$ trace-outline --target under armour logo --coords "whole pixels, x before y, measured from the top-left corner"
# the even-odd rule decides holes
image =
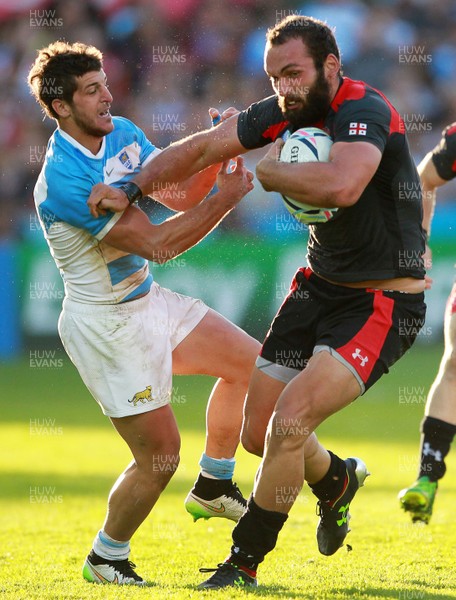
[[[340,526],[346,523],[347,523],[347,516],[350,502],[349,504],[348,502],[345,506],[341,506],[338,511],[341,515],[341,519],[340,519],[336,521],[338,526]]]
[[[356,348],[355,352],[351,354],[354,359],[359,358],[361,362],[361,367],[364,367],[366,363],[367,363],[369,359],[367,356],[365,357],[364,358],[361,354],[361,349],[357,348]]]
[[[438,450],[434,450],[427,441],[423,447],[423,453],[424,457],[429,455],[434,457],[437,462],[441,462],[442,460],[442,455],[440,451]]]

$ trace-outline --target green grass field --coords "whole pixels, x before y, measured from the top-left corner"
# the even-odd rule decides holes
[[[199,567],[212,567],[225,558],[230,545],[231,522],[214,519],[194,524],[183,508],[183,501],[198,472],[197,463],[203,447],[205,402],[212,383],[209,378],[175,378],[177,402],[174,407],[182,432],[182,464],[157,506],[133,540],[132,558],[138,565],[138,572],[152,583],[148,588],[115,588],[85,583],[81,576],[81,565],[103,520],[107,494],[116,477],[129,460],[128,451],[86,391],[73,367],[64,358],[63,365],[52,368],[32,368],[28,362],[0,366],[1,393],[0,576],[0,593],[5,600],[53,599],[196,598],[215,594],[218,599],[260,596],[271,598],[338,599],[344,598],[447,599],[456,597],[455,544],[456,455],[454,450],[447,461],[448,472],[440,487],[430,526],[412,525],[398,507],[396,497],[399,490],[414,480],[418,458],[418,425],[422,417],[425,396],[439,363],[441,347],[416,346],[375,388],[320,429],[321,441],[342,456],[359,455],[366,461],[372,475],[353,503],[351,531],[347,539],[353,551],[342,549],[330,559],[318,553],[315,537],[316,518],[314,498],[305,486],[280,537],[277,548],[259,569],[259,587],[256,591],[199,592],[194,587],[206,577],[198,572]],[[258,460],[239,450],[236,480],[246,495],[250,492]]]

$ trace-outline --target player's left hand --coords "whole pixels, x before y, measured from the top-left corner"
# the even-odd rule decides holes
[[[90,212],[93,217],[97,218],[101,215],[105,215],[107,210],[115,212],[121,212],[127,208],[129,204],[126,194],[121,190],[103,183],[99,183],[93,187],[89,198],[87,202]]]
[[[258,163],[256,169],[256,175],[266,192],[274,189],[269,185],[269,181],[279,160],[281,149],[284,143],[282,139],[278,138],[270,148],[263,158]]]

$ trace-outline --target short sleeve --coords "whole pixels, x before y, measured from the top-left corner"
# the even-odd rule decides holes
[[[390,128],[391,116],[391,111],[388,105],[381,98],[366,97],[358,100],[350,100],[343,104],[336,115],[334,123],[334,142],[357,142],[361,141],[371,143],[374,145],[383,153],[387,142]]]
[[[123,147],[130,147],[133,143],[139,150],[139,154],[134,164],[134,172],[137,172],[155,156],[161,151],[149,140],[143,130],[130,120],[123,117],[114,117],[116,136],[112,138],[113,149],[112,156],[116,159],[118,150]],[[127,164],[128,159],[127,155],[120,154],[118,157],[123,164]]]
[[[274,141],[289,124],[283,115],[278,105],[276,96],[271,96],[253,104],[238,115],[238,122],[237,127],[239,142],[247,149],[260,148]]]
[[[113,213],[109,211],[104,215],[95,218],[91,215],[87,203],[94,182],[88,178],[76,177],[70,173],[66,174],[64,184],[59,183],[60,179],[56,173],[48,172],[46,176],[47,188],[46,200],[39,204],[38,210],[45,227],[60,220],[76,227],[85,230],[98,239],[102,239],[114,225],[123,213]]]

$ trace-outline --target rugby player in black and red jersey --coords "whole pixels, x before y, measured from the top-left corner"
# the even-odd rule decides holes
[[[237,154],[276,142],[257,166],[257,175],[265,190],[274,190],[313,206],[339,209],[329,222],[310,226],[307,260],[308,267],[299,270],[294,279],[289,294],[272,323],[253,372],[245,407],[242,442],[249,451],[263,456],[248,506],[233,532],[233,544],[229,557],[201,587],[208,588],[256,585],[256,567],[275,546],[277,537],[305,479],[318,499],[319,522],[316,536],[320,553],[333,555],[342,545],[349,530],[349,505],[368,473],[365,464],[359,458],[342,459],[320,446],[314,431],[320,423],[364,393],[411,346],[425,319],[423,255],[425,249],[421,198],[401,200],[401,189],[419,189],[419,177],[409,150],[402,119],[386,98],[379,92],[365,84],[342,76],[339,48],[329,26],[311,17],[289,16],[268,31],[265,52],[265,68],[276,93],[223,122],[213,130],[195,134],[164,151],[133,179],[139,194],[152,192],[154,184],[175,181]],[[325,129],[334,140],[328,163],[287,164],[277,160],[283,134],[307,125]],[[120,191],[101,185],[94,187],[88,203],[94,217],[103,209],[124,210],[130,200]],[[294,490],[285,495],[279,490]]]
[[[446,469],[445,460],[456,432],[456,282],[448,298],[444,321],[444,338],[445,348],[438,374],[430,389],[425,409],[425,416],[421,424],[421,437],[419,470],[417,480],[408,488],[403,489],[399,494],[400,503],[403,509],[410,513],[413,522],[423,522],[428,524],[431,517],[439,480],[444,476]],[[425,156],[418,167],[423,190],[423,226],[429,239],[436,198],[436,189],[456,177],[456,122],[444,129],[440,143]],[[428,247],[425,255],[430,262],[431,257]]]

